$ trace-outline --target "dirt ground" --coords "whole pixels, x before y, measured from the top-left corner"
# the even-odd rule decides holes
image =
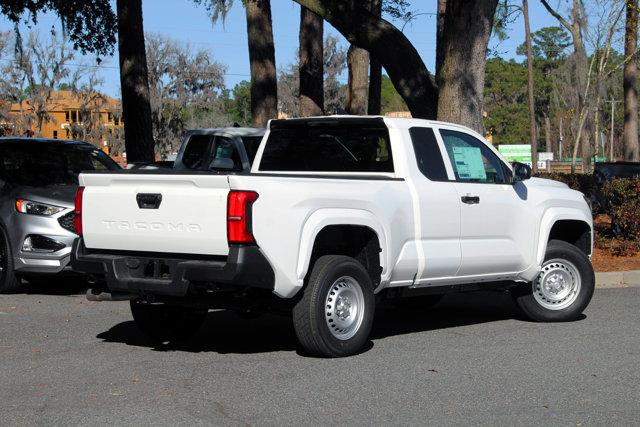
[[[640,253],[630,256],[614,256],[610,249],[606,249],[595,247],[594,250],[592,260],[595,270],[599,272],[619,271],[640,270]],[[594,225],[596,233],[601,236],[610,236],[604,238],[612,238],[610,229],[611,225],[611,220],[609,216],[601,214],[594,217]]]
[[[592,260],[595,270],[599,272],[618,271],[640,270],[640,254],[628,257],[614,256],[607,251],[595,247]]]

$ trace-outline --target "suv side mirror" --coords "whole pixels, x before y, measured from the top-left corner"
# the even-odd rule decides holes
[[[523,181],[531,178],[532,174],[532,168],[526,164],[518,162],[513,162],[512,165],[514,174],[513,181],[514,183],[519,181]]]
[[[216,158],[210,163],[209,170],[234,170],[235,168],[235,162],[230,158]]]

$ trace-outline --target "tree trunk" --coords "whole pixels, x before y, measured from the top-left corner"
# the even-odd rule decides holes
[[[265,127],[269,119],[277,118],[277,84],[275,54],[272,26],[270,0],[246,0],[245,2],[251,75],[251,108],[253,125],[257,127]]]
[[[498,0],[478,0],[471,3],[464,0],[447,0],[444,27],[442,37],[442,64],[439,77],[438,120],[446,121],[465,125],[480,133],[484,133],[483,118],[483,97],[487,47],[491,33]]]
[[[423,61],[415,48],[401,31],[387,21],[376,16],[354,0],[293,0],[318,14],[335,27],[350,43],[367,50],[380,61],[387,72],[396,89],[405,101],[414,117],[419,118],[435,119],[437,108],[437,89]]]
[[[545,150],[548,152],[555,153],[556,151],[555,145],[552,138],[551,121],[549,117],[548,112],[545,112],[543,116],[544,121],[545,133]]]
[[[376,56],[370,55],[369,86],[368,109],[368,115],[381,115],[381,95],[382,73],[382,65]],[[374,15],[381,18],[382,12],[382,0],[371,0],[371,10]]]
[[[303,117],[323,115],[324,107],[324,80],[323,45],[324,41],[323,28],[323,19],[318,15],[310,11],[304,7],[301,8],[300,30],[299,37],[300,41],[299,58],[300,90],[299,100],[300,116]]]
[[[549,13],[553,15],[563,27],[569,31],[571,35],[574,48],[573,56],[575,69],[571,71],[575,79],[575,89],[577,92],[578,103],[577,110],[580,114],[579,123],[577,134],[581,137],[575,141],[574,146],[572,160],[572,172],[575,171],[578,149],[580,144],[582,156],[583,172],[587,169],[590,159],[589,137],[591,133],[591,125],[588,108],[587,100],[590,71],[588,63],[588,59],[582,36],[582,25],[586,24],[586,18],[581,0],[572,0],[572,22],[569,22],[550,6],[547,0],[540,0]]]
[[[118,28],[118,40],[120,75],[122,98],[122,118],[124,123],[125,145],[128,163],[137,162],[151,162],[155,160],[148,78],[142,11],[142,0],[117,0]]]
[[[538,170],[538,152],[536,132],[535,107],[534,102],[534,91],[533,60],[530,28],[529,21],[528,4],[528,0],[522,0],[522,6],[525,29],[525,37],[527,60],[527,81],[528,103],[529,116],[530,136],[530,141],[532,157],[532,170],[533,174],[537,174]]]
[[[572,14],[573,18],[573,23],[572,38],[574,45],[574,52],[576,67],[575,75],[577,80],[578,100],[578,111],[585,111],[586,115],[584,121],[583,128],[578,131],[582,134],[581,139],[575,143],[580,144],[583,172],[587,172],[590,161],[590,146],[591,124],[587,96],[590,72],[588,64],[588,58],[582,36],[582,25],[583,19],[582,6],[580,0],[573,0]],[[575,169],[576,157],[577,150],[575,148],[572,163],[572,169]]]
[[[444,59],[444,55],[443,51],[445,44],[443,40],[445,21],[445,17],[447,0],[438,0],[437,7],[437,23],[436,46],[436,67],[435,71],[436,75],[436,83],[440,86],[440,77],[442,65]]]
[[[624,157],[625,161],[640,161],[640,150],[638,138],[638,118],[637,95],[637,67],[636,56],[638,32],[638,0],[626,0],[625,50],[625,59],[623,84],[624,88]]]
[[[347,91],[346,110],[349,114],[360,115],[367,115],[368,85],[369,53],[365,50],[352,45],[349,49],[347,58],[348,64],[348,84]]]

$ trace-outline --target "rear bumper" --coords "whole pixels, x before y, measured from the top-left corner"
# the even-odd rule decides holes
[[[87,250],[81,237],[74,242],[71,254],[71,264],[74,270],[104,278],[107,286],[111,292],[145,295],[157,295],[179,297],[187,295],[192,282],[208,283],[218,285],[246,288],[274,289],[274,270],[257,246],[231,246],[226,260],[195,260],[158,253],[104,253]]]

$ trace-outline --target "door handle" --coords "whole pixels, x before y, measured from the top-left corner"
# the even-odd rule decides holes
[[[461,197],[461,201],[466,204],[478,204],[480,203],[480,199],[479,196],[475,196],[467,195]]]

